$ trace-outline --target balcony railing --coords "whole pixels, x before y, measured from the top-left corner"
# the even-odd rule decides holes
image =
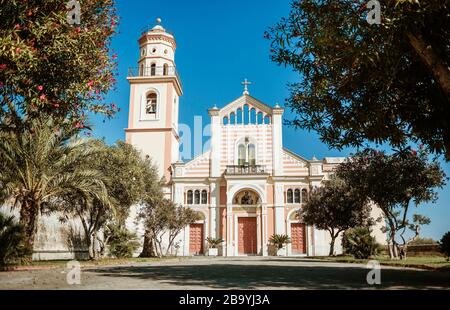
[[[152,77],[173,76],[177,77],[181,84],[180,78],[175,66],[155,66],[153,67],[135,67],[129,68],[128,73],[128,77]]]
[[[251,175],[266,174],[265,170],[265,166],[259,165],[227,165],[226,172],[227,175]]]

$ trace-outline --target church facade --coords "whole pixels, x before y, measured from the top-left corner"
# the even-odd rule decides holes
[[[140,54],[137,69],[129,74],[130,92],[129,125],[126,130],[126,141],[151,157],[166,181],[165,194],[181,207],[190,207],[199,213],[199,221],[185,228],[178,240],[179,248],[178,255],[195,255],[207,253],[206,237],[224,239],[218,255],[228,256],[251,255],[271,255],[275,251],[268,241],[273,234],[287,234],[292,242],[278,254],[306,256],[328,255],[329,241],[328,233],[302,223],[297,214],[313,189],[319,187],[324,180],[329,179],[335,167],[346,158],[306,159],[284,147],[282,137],[284,109],[277,105],[269,105],[251,96],[246,85],[251,84],[245,81],[243,94],[221,108],[215,107],[208,109],[211,125],[211,147],[208,151],[187,162],[179,161],[180,138],[178,133],[179,99],[183,94],[182,85],[176,70],[175,60],[176,40],[160,24],[143,33],[139,40]],[[337,254],[341,251],[339,241],[336,247]]]

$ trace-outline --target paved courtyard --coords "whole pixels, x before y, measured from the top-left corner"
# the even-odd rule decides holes
[[[352,289],[370,289],[375,288],[367,284],[366,277],[368,270],[364,265],[325,262],[304,258],[273,257],[217,258],[198,257],[186,259],[173,259],[152,263],[137,263],[130,265],[90,267],[82,268],[81,275],[81,285],[68,285],[66,279],[68,270],[60,269],[7,272],[0,272],[0,289],[157,289],[181,290],[200,289]],[[377,288],[392,289],[431,289],[450,288],[450,272],[425,271],[410,269],[402,269],[383,266],[381,272],[381,284]]]

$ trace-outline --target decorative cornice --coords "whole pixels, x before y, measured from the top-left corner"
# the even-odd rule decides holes
[[[179,97],[181,97],[183,93],[181,84],[177,76],[137,76],[133,77],[127,77],[127,81],[128,80],[130,84],[147,83],[168,82],[168,81],[173,83]]]

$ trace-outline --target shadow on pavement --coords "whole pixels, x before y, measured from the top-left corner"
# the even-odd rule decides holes
[[[244,289],[285,288],[300,289],[371,289],[375,288],[394,289],[421,289],[450,288],[450,273],[433,271],[423,271],[403,269],[381,269],[381,285],[371,286],[367,284],[366,277],[369,270],[356,266],[341,267],[325,266],[290,266],[258,265],[256,261],[253,265],[234,263],[236,264],[180,265],[148,266],[127,266],[99,268],[88,271],[100,276],[111,277],[117,279],[125,278],[157,281],[176,286],[181,290],[185,286],[202,286],[206,288],[223,289],[231,288]]]

